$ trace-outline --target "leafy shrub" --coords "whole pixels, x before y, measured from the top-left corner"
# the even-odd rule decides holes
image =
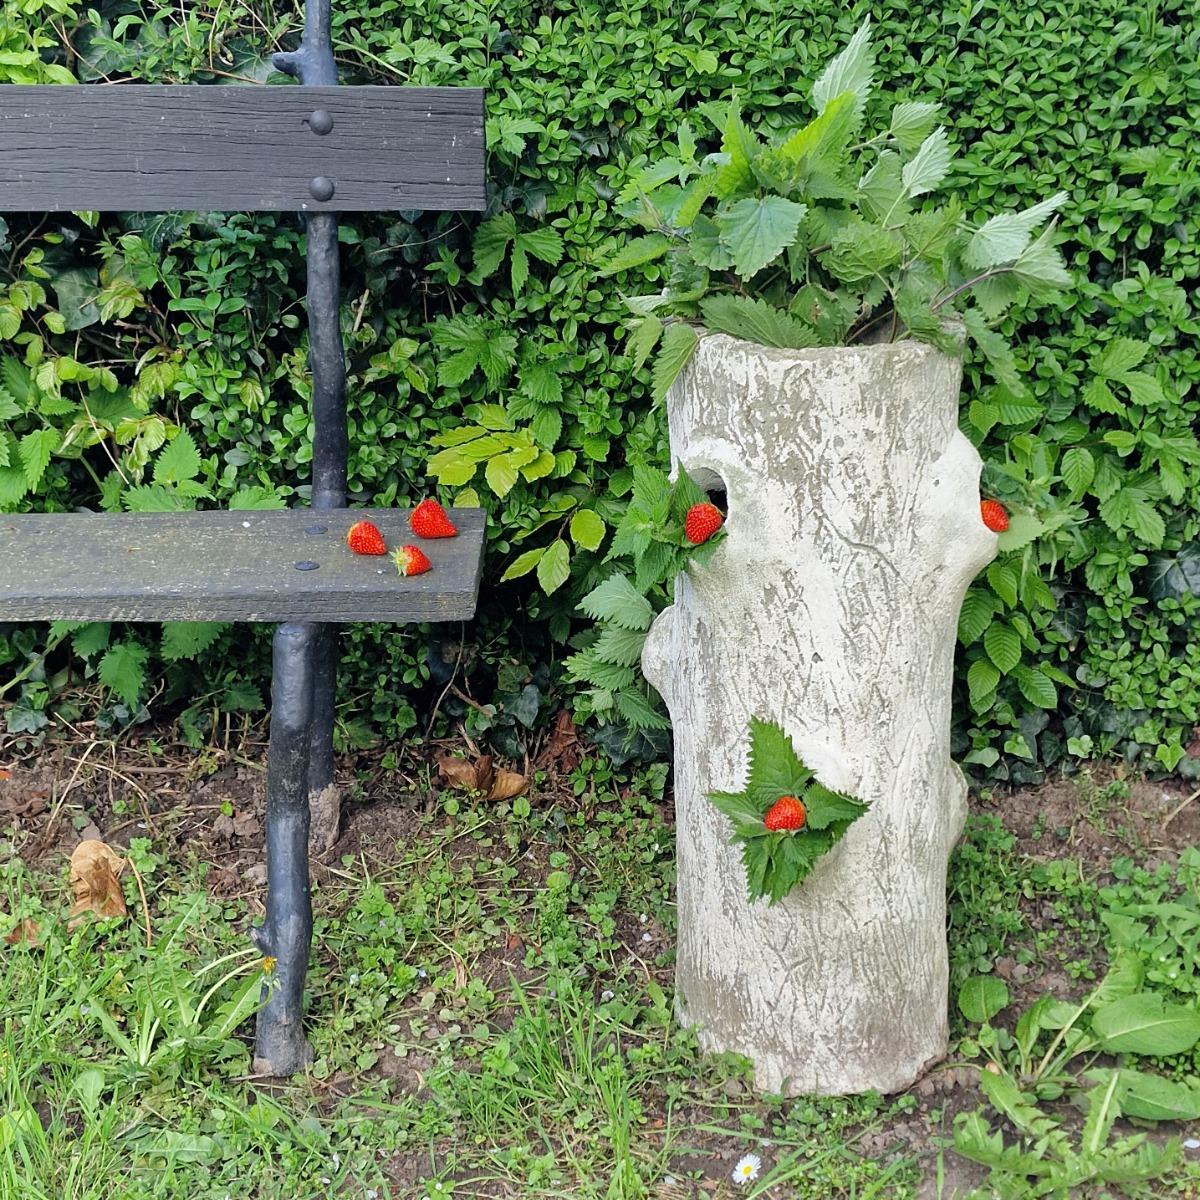
[[[552,555],[545,571],[489,586],[468,646],[446,653],[437,635],[362,626],[347,632],[343,689],[389,735],[409,727],[421,688],[457,669],[460,688],[483,705],[461,709],[474,728],[501,718],[533,679],[543,705],[554,682],[545,670],[577,630],[577,603],[611,571],[594,516],[611,530],[626,511],[635,465],[667,466],[665,432],[645,367],[631,378],[620,348],[628,318],[618,291],[595,276],[620,245],[615,199],[651,160],[679,153],[682,122],[735,90],[765,138],[810,119],[806,84],[861,20],[834,2],[666,5],[577,3],[565,11],[475,0],[348,0],[336,8],[334,35],[345,81],[487,88],[492,207],[480,224],[456,214],[361,216],[342,224],[354,500],[387,504],[421,495],[433,439],[469,424],[504,436],[475,446],[476,469],[468,481],[447,480],[445,500],[473,490],[490,515],[489,579],[533,550]],[[1191,115],[1200,99],[1199,35],[1182,0],[1134,14],[1126,4],[1051,0],[1027,14],[1000,0],[919,6],[874,4],[880,75],[894,81],[898,100],[941,102],[959,155],[947,182],[968,218],[1032,204],[1061,185],[1071,193],[1061,224],[1070,268],[1089,282],[1030,313],[1019,306],[1001,323],[1030,396],[1015,405],[985,357],[967,362],[963,425],[987,459],[986,491],[1038,515],[1037,535],[977,580],[968,602],[958,683],[956,749],[981,768],[1029,778],[1074,749],[1135,754],[1144,746],[1170,766],[1195,715],[1194,576],[1174,567],[1199,553],[1200,470],[1190,438],[1197,420],[1194,285],[1198,272]],[[28,364],[31,353],[113,372],[120,397],[153,365],[170,362],[177,373],[144,413],[189,430],[203,463],[199,477],[219,505],[247,486],[304,499],[309,448],[298,226],[289,216],[9,217],[0,230],[0,310],[1,352]],[[23,0],[0,15],[0,80],[109,79],[227,83],[270,79],[269,52],[298,32],[294,5],[214,6],[102,0],[91,10],[71,0]],[[97,505],[109,466],[99,443],[74,459],[54,449],[34,489],[3,508]],[[41,636],[14,630],[0,648],[15,674],[37,657]],[[213,677],[240,664],[230,642],[217,641],[200,664]],[[646,292],[666,283],[657,263],[640,269]],[[24,416],[13,431],[18,441],[44,422]],[[147,673],[184,679],[152,657]],[[451,692],[441,711],[461,711]]]

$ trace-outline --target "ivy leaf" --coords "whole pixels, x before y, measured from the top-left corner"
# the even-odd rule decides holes
[[[795,241],[800,222],[807,211],[807,207],[779,196],[768,196],[763,198],[746,198],[738,201],[716,217],[723,241],[732,256],[734,269],[741,278],[749,279],[776,258]]]

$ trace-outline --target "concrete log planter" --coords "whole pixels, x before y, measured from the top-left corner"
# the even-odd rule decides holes
[[[674,725],[678,858],[677,1013],[711,1051],[737,1051],[753,1060],[760,1089],[788,1095],[901,1090],[945,1053],[947,1038],[946,865],[965,816],[965,783],[949,752],[952,669],[958,615],[967,584],[996,553],[996,538],[980,521],[980,458],[958,428],[960,362],[917,341],[800,351],[771,349],[722,335],[707,335],[667,396],[672,458],[706,487],[725,486],[728,500],[727,538],[705,565],[694,565],[677,581],[674,604],[657,618],[644,649],[643,670],[666,699]],[[798,888],[777,904],[748,903],[744,871],[726,821],[707,798],[711,790],[737,790],[744,782],[749,717],[778,723],[822,782],[871,805]]]

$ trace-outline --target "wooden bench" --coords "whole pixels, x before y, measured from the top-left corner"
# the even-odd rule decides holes
[[[458,537],[420,543],[433,564],[429,573],[402,579],[386,558],[354,556],[346,547],[345,532],[362,515],[377,523],[391,547],[413,540],[404,510],[346,510],[347,442],[344,353],[340,329],[337,213],[352,211],[428,209],[482,210],[486,201],[483,99],[480,89],[338,87],[330,36],[330,0],[306,0],[305,33],[298,50],[274,56],[276,68],[299,79],[300,86],[0,86],[0,211],[297,211],[306,215],[307,292],[314,427],[311,508],[281,512],[0,514],[0,621],[61,619],[142,621],[213,620],[280,623],[274,641],[266,835],[268,875],[266,915],[253,940],[275,964],[257,1020],[255,1071],[280,1076],[303,1069],[311,1057],[302,1029],[303,987],[312,929],[308,860],[309,798],[332,785],[336,622],[465,620],[474,614],[483,544],[483,514],[477,510],[453,510]]]

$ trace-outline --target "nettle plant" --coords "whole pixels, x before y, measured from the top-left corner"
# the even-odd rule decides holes
[[[660,263],[665,285],[659,293],[630,297],[629,352],[635,371],[653,354],[653,394],[661,401],[699,342],[695,324],[766,346],[799,349],[916,337],[956,352],[960,326],[983,354],[1014,403],[1029,397],[1007,342],[993,327],[1018,299],[1050,295],[1074,282],[1055,246],[1054,215],[1067,198],[1064,191],[1022,211],[997,215],[977,225],[968,219],[955,195],[936,205],[922,199],[939,189],[951,169],[952,151],[946,130],[935,126],[940,105],[909,100],[893,105],[888,127],[872,134],[863,129],[872,95],[874,61],[868,20],[816,80],[810,96],[817,115],[810,123],[768,141],[744,123],[737,100],[698,106],[720,136],[720,150],[700,156],[695,134],[685,122],[680,129],[676,155],[652,164],[632,179],[619,196],[620,211],[648,232],[631,240],[603,265],[607,275]]]

